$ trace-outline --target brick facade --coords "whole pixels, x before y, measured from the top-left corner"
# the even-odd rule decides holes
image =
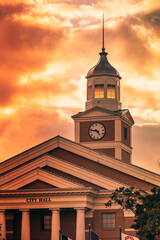
[[[79,166],[84,167],[88,169],[101,174],[108,177],[112,178],[125,184],[139,188],[145,190],[151,189],[154,185],[129,175],[111,168],[98,163],[99,162],[94,162],[89,159],[85,158],[81,156],[65,150],[61,148],[57,148],[52,151],[48,153],[59,158],[64,159]]]
[[[131,142],[131,129],[127,124],[122,121],[122,126],[121,130],[122,132],[122,142],[127,145],[130,146]],[[127,136],[125,139],[125,127],[127,130]]]
[[[102,149],[96,149],[96,151],[99,151],[112,157],[115,157],[115,149],[113,148],[106,148]]]
[[[122,149],[122,160],[128,163],[132,162],[131,161],[131,157],[130,153],[129,153]]]
[[[91,228],[98,236],[104,240],[112,239],[113,240],[119,240],[119,230],[121,226],[123,232],[125,232],[125,229],[130,229],[134,219],[133,217],[128,218],[124,218],[123,210],[115,210],[117,209],[111,210],[106,209],[102,210],[97,210],[93,211],[93,217],[85,218],[86,240],[89,240],[89,223]],[[51,215],[51,211],[47,210],[42,210],[37,209],[31,210],[30,214],[31,228],[31,240],[51,240],[51,229],[44,230],[42,225],[43,221],[43,216],[47,215]],[[60,211],[61,232],[66,236],[70,237],[72,240],[76,240],[76,211],[73,209],[66,209]],[[7,240],[21,240],[21,212],[11,210],[7,212],[8,215],[13,214],[13,219],[9,221],[7,219],[6,222],[7,236]],[[114,230],[103,230],[102,225],[102,213],[116,213],[116,225]],[[133,231],[132,235],[135,236],[135,231]],[[13,233],[8,233],[11,232]]]

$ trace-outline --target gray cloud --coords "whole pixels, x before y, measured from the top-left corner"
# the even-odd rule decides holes
[[[19,3],[17,4],[0,4],[0,19],[2,19],[6,17],[10,17],[14,14],[20,15],[18,14],[26,13],[31,7],[31,5],[28,5],[23,3]]]

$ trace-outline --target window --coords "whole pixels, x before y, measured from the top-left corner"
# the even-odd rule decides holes
[[[91,100],[92,98],[92,85],[90,86],[88,86],[87,91],[87,100]]]
[[[102,215],[102,229],[105,230],[113,230],[115,229],[116,219],[116,214],[114,213],[105,213],[103,214]]]
[[[117,98],[120,102],[120,87],[118,87],[117,92]]]
[[[116,95],[115,97],[115,85],[107,85],[107,98],[115,99]]]
[[[96,84],[95,87],[95,98],[104,98],[104,85],[102,84]]]
[[[44,215],[43,217],[43,221],[42,225],[43,223],[42,228],[44,230],[50,230],[51,228],[51,220],[52,216],[50,215]]]
[[[127,140],[127,129],[128,128],[124,127],[124,139]]]

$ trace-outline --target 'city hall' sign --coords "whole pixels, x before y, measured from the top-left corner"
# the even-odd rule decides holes
[[[47,202],[51,202],[51,199],[49,198],[27,198],[26,201],[28,203],[34,203],[45,202],[46,203]]]

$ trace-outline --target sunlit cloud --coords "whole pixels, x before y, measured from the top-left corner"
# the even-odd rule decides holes
[[[120,73],[122,77],[121,84],[121,99],[123,108],[129,108],[136,122],[135,132],[133,133],[135,144],[134,163],[143,164],[141,152],[140,153],[139,145],[140,134],[150,134],[154,145],[160,134],[160,98],[159,94],[160,90],[160,39],[160,32],[159,28],[160,20],[160,12],[158,0],[124,0],[120,1],[80,0],[12,0],[1,0],[0,9],[1,26],[0,39],[0,53],[2,57],[0,62],[0,141],[1,161],[9,156],[7,149],[10,149],[10,156],[35,145],[57,134],[73,139],[73,122],[70,116],[84,110],[86,98],[86,76],[89,69],[97,63],[102,46],[102,13],[105,12],[105,45],[109,61]],[[154,158],[154,164],[159,152],[153,147],[155,154],[149,152],[148,156]],[[143,138],[143,142],[148,146],[150,142]],[[146,152],[145,159],[150,163]]]

